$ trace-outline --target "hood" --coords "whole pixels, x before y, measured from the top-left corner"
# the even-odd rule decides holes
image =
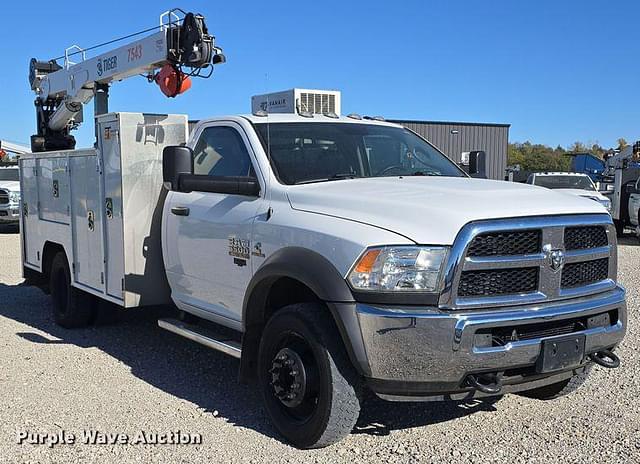
[[[607,198],[597,191],[593,191],[581,189],[556,189],[555,191],[559,193],[593,199],[603,200]]]
[[[368,224],[398,233],[420,244],[451,245],[457,234],[466,223],[476,220],[551,215],[608,213],[603,206],[594,201],[557,193],[549,189],[511,182],[464,178],[438,177],[388,177],[343,180],[294,186],[290,187],[287,193],[293,209],[328,215]]]
[[[20,185],[19,181],[0,181],[0,189],[3,189],[15,192],[19,192],[20,190]]]

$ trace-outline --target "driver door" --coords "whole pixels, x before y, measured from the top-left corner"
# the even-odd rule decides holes
[[[174,302],[182,309],[194,313],[203,311],[229,325],[240,325],[244,293],[252,276],[251,255],[251,245],[253,225],[264,198],[239,195],[193,191],[189,193],[171,191],[167,197],[165,207],[165,264]],[[193,149],[194,163],[194,174],[205,176],[256,176],[254,156],[247,138],[239,125],[232,122],[216,122],[203,128]]]

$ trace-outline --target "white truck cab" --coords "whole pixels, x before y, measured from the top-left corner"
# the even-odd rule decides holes
[[[291,443],[303,448],[330,445],[349,433],[359,417],[361,392],[367,388],[384,399],[426,401],[482,397],[517,392],[545,400],[577,388],[594,364],[611,368],[620,365],[613,351],[626,333],[625,291],[617,282],[617,248],[615,228],[608,212],[600,203],[526,185],[470,178],[434,146],[402,126],[381,121],[330,114],[257,114],[200,120],[188,138],[186,116],[113,113],[97,117],[97,148],[25,155],[20,160],[24,198],[22,238],[25,276],[52,292],[55,321],[68,328],[90,324],[96,296],[129,308],[161,303],[178,306],[180,316],[159,321],[161,327],[240,359],[240,379],[256,382],[275,426]]]
[[[20,216],[20,193],[19,170],[17,165],[12,165],[4,166],[0,164],[0,225],[5,224],[18,224]]]
[[[603,205],[610,213],[611,209],[611,200],[597,190],[596,186],[588,175],[582,173],[562,172],[541,172],[537,173],[532,173],[526,182],[529,184],[556,190],[561,193],[590,199]]]

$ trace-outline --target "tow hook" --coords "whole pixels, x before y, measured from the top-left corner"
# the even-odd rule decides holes
[[[588,356],[593,362],[603,367],[608,368],[617,368],[620,364],[620,360],[612,351],[608,350],[602,350],[592,354]]]
[[[483,393],[493,395],[499,394],[502,389],[502,373],[488,373],[484,374],[472,374],[467,377],[467,381],[470,386]]]

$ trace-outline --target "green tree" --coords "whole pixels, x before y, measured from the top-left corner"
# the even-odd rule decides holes
[[[519,164],[523,170],[530,171],[565,171],[569,169],[571,159],[566,154],[566,150],[559,146],[554,149],[545,145],[539,144],[533,144],[528,141],[523,143],[517,143],[509,144],[508,151],[508,165],[514,165]]]

